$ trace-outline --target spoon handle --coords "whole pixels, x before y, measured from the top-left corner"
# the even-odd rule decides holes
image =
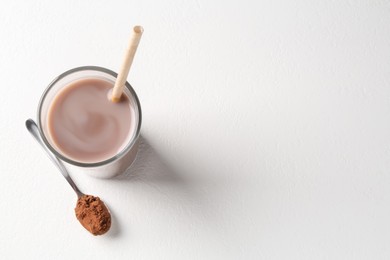
[[[68,182],[73,189],[77,194],[78,198],[84,195],[78,188],[71,178],[69,174],[66,169],[62,163],[47,147],[44,143],[43,141],[37,125],[36,124],[32,119],[28,119],[26,122],[26,126],[28,130],[32,135],[34,138],[41,146],[44,149],[51,160],[57,167]]]

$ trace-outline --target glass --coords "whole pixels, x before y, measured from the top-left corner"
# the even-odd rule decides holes
[[[60,90],[77,80],[91,78],[96,78],[108,81],[114,83],[118,74],[103,67],[91,66],[85,66],[72,69],[63,73],[51,82],[44,92],[40,100],[38,108],[38,124],[42,138],[46,146],[61,160],[71,173],[77,171],[84,172],[94,177],[103,178],[108,178],[113,177],[122,173],[131,166],[136,157],[138,149],[138,139],[140,132],[142,117],[140,102],[134,90],[127,81],[123,92],[129,99],[130,103],[133,107],[135,112],[135,130],[129,141],[122,151],[110,158],[101,162],[89,163],[78,162],[68,158],[55,148],[53,141],[49,137],[47,120],[48,110],[54,98]]]

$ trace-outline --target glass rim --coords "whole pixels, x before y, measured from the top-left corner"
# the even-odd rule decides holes
[[[118,153],[114,156],[102,161],[90,163],[86,163],[73,160],[65,156],[60,153],[50,144],[45,135],[42,129],[43,129],[41,122],[41,115],[43,103],[45,99],[49,92],[56,83],[67,76],[77,72],[84,71],[96,71],[106,73],[117,79],[117,73],[106,68],[101,67],[97,66],[81,66],[66,71],[55,78],[46,88],[43,93],[41,97],[38,105],[37,118],[39,131],[43,140],[44,144],[48,147],[51,152],[60,159],[70,164],[81,167],[88,168],[97,167],[101,166],[106,165],[119,159],[124,156],[127,152],[131,150],[135,144],[140,134],[140,130],[142,121],[142,115],[140,103],[137,95],[130,83],[126,81],[125,85],[134,99],[136,104],[135,104],[138,111],[138,115],[136,119],[138,118],[138,124],[134,135],[123,149]]]

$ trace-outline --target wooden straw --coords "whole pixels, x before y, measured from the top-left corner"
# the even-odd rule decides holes
[[[144,31],[142,26],[135,26],[133,29],[133,33],[130,39],[130,41],[126,51],[125,56],[123,61],[117,78],[112,92],[111,101],[115,102],[119,102],[128,76],[129,71],[131,66],[138,46],[143,32]]]

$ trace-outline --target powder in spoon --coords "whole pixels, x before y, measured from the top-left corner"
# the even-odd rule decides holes
[[[111,223],[111,216],[107,208],[103,202],[100,198],[90,195],[83,195],[78,199],[77,204],[75,210],[76,216],[77,218],[84,228],[94,235],[101,235],[105,233],[110,229]]]

